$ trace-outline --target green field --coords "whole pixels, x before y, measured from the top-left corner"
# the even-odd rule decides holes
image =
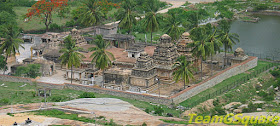
[[[25,22],[24,21],[24,17],[27,12],[27,10],[31,7],[14,7],[14,10],[17,16],[17,20],[16,18],[19,27],[23,29],[25,31],[29,31],[45,29],[45,26],[43,22],[41,22],[41,19],[37,17],[32,18],[31,21]],[[62,18],[60,17],[56,14],[54,14],[53,17],[53,23],[55,23],[59,25],[59,26],[64,25],[68,21],[70,21],[71,17],[70,19],[70,14],[67,15],[67,18]],[[74,9],[74,7],[73,6],[70,10]]]
[[[28,84],[23,87],[19,87],[25,84],[24,83],[8,82],[6,82],[0,81],[0,85],[4,84],[6,85],[0,87],[0,106],[3,105],[16,104],[20,104],[37,103],[44,102],[44,98],[42,97],[36,96],[36,85],[32,85]],[[61,99],[61,101],[66,101],[78,98],[84,92],[75,90],[66,89],[60,90],[54,89],[50,92],[52,92],[52,96],[47,98],[47,101],[51,102],[55,99]],[[155,106],[148,102],[145,102],[137,100],[125,98],[109,95],[103,94],[99,94],[95,93],[95,97],[98,98],[117,98],[126,101],[130,103],[136,107],[141,109],[143,110],[148,109],[153,112]],[[163,105],[161,105],[164,111],[164,113],[170,113],[177,117],[179,117],[181,112]],[[4,86],[6,86],[8,87],[4,87]]]
[[[200,100],[206,96],[208,96],[208,95],[213,93],[214,94],[215,92],[228,86],[228,85],[231,86],[230,84],[231,84],[235,81],[241,78],[245,77],[251,73],[255,71],[257,71],[270,64],[272,64],[273,63],[262,61],[258,61],[258,66],[252,69],[247,72],[242,73],[231,77],[212,87],[207,89],[208,90],[205,90],[194,96],[186,100],[179,104],[186,107],[189,107],[190,105],[190,103],[192,103],[196,102]]]

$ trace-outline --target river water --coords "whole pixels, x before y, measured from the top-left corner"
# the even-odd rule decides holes
[[[257,15],[257,17],[259,17],[262,19],[257,23],[252,23],[239,21],[235,21],[232,23],[230,32],[233,33],[237,33],[240,37],[240,42],[235,45],[233,49],[234,49],[233,52],[236,48],[240,47],[244,49],[245,53],[263,58],[267,58],[272,59],[272,57],[275,59],[280,60],[280,16]]]

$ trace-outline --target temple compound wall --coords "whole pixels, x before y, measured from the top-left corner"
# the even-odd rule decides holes
[[[171,97],[174,101],[175,103],[179,103],[209,88],[212,87],[226,79],[244,72],[253,68],[257,66],[258,58],[256,57],[249,57],[248,59],[240,64],[237,64],[230,67],[224,70],[209,78],[192,87],[186,89]]]
[[[128,98],[143,101],[157,103],[166,105],[170,105],[172,103],[178,104],[179,103],[205,90],[216,85],[217,84],[228,78],[244,72],[257,66],[258,57],[250,57],[249,58],[240,64],[237,64],[230,67],[205,80],[174,95],[169,97],[159,97],[150,95],[143,93],[135,93],[122,91],[118,90],[101,88],[91,86],[76,84],[67,84],[69,83],[61,84],[52,84],[48,83],[38,82],[34,79],[18,77],[3,75],[0,74],[0,81],[21,82],[32,83],[36,82],[38,86],[48,88],[61,89],[66,88],[76,90],[91,92],[106,94],[112,95],[115,96]]]

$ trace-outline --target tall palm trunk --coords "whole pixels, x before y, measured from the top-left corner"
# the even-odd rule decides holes
[[[183,80],[184,80],[184,90],[186,86],[186,84],[185,80],[186,82],[185,78],[185,76]]]
[[[105,73],[104,75],[105,71],[103,68],[102,72],[103,76],[102,77],[103,81],[102,79],[102,87],[104,87],[105,79]]]
[[[153,38],[152,35],[152,31],[151,34],[151,44],[153,44],[152,39]]]
[[[213,54],[211,52],[211,76],[213,76]]]
[[[201,79],[202,81],[203,71],[203,64],[202,66],[203,57],[201,55]]]
[[[227,48],[226,43],[224,46],[225,50],[224,63],[224,67],[227,66],[227,58],[226,53],[227,51],[226,46]]]
[[[7,66],[8,62],[7,64],[8,54],[6,54],[5,61],[6,61],[6,65],[3,70],[3,75],[5,75],[5,72],[7,68]]]
[[[71,67],[71,85],[72,83],[72,79],[73,75],[72,77],[73,71],[73,64]]]

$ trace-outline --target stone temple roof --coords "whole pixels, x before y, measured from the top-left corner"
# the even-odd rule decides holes
[[[132,35],[120,34],[109,34],[111,35],[107,35],[102,38],[105,40],[133,40],[136,38]]]
[[[144,51],[145,45],[142,43],[136,43],[134,44],[127,49],[126,51],[131,52],[140,52]]]
[[[239,47],[234,51],[237,52],[243,52],[245,51],[241,48]]]
[[[169,35],[165,34],[164,34],[159,38],[164,39],[171,39],[171,37]]]
[[[189,32],[185,32],[181,35],[186,36],[190,36]]]

